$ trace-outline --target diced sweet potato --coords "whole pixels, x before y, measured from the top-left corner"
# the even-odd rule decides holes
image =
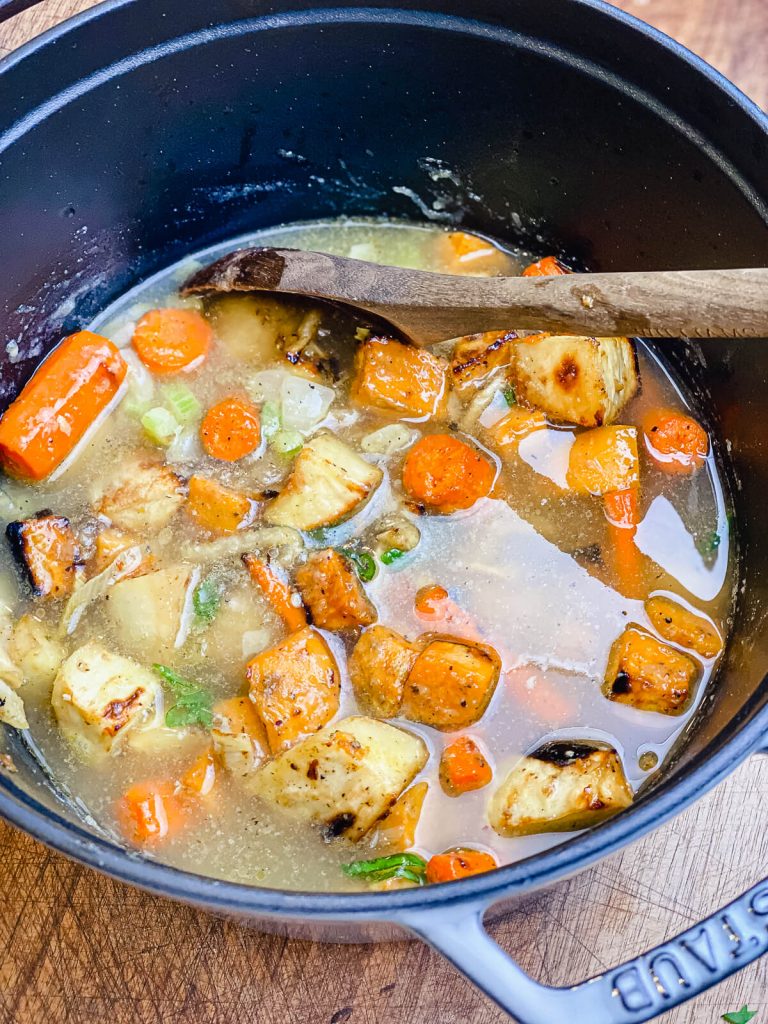
[[[516,404],[499,420],[488,429],[488,434],[493,444],[503,452],[514,452],[522,440],[536,431],[547,428],[547,420],[545,414],[539,410],[532,410]]]
[[[218,760],[233,777],[241,779],[252,774],[269,756],[269,748],[264,724],[258,715],[251,700],[247,697],[235,697],[219,701],[213,708],[214,722],[211,734],[214,752]]]
[[[597,428],[578,434],[570,451],[567,478],[568,485],[577,492],[603,496],[610,492],[624,491],[637,487],[639,482],[639,463],[637,445],[637,431],[635,427],[618,425]]]
[[[250,697],[265,727],[271,752],[276,753],[289,748],[305,737],[322,728],[336,713],[339,707],[340,679],[337,664],[323,636],[311,627],[305,627],[292,634],[276,646],[256,655],[248,664],[246,673],[250,688]]]
[[[214,480],[195,475],[191,477],[189,482],[188,509],[190,515],[196,524],[212,532],[225,533],[232,533],[248,524],[253,517],[255,507],[253,502],[243,493],[223,485]]]
[[[167,526],[184,501],[184,490],[181,479],[167,465],[146,461],[137,461],[124,467],[113,482],[114,486],[101,500],[98,510],[100,514],[108,518],[113,526],[146,537],[157,533]]]
[[[418,654],[418,649],[400,634],[384,626],[374,625],[362,634],[348,660],[348,670],[358,703],[366,713],[378,718],[389,718],[397,716],[402,702],[404,684]]]
[[[513,343],[518,336],[513,330],[504,332],[489,332],[467,336],[457,340],[454,349],[450,366],[451,380],[453,388],[461,392],[469,385],[481,381],[493,371],[509,365],[512,361],[515,352]]]
[[[615,642],[610,653],[602,692],[608,699],[644,710],[673,715],[682,713],[690,701],[694,687],[700,675],[700,667],[691,657],[659,640],[635,626],[629,626]]]
[[[408,719],[445,731],[456,731],[467,727],[478,721],[486,709],[498,681],[500,670],[500,658],[490,646],[455,639],[438,637],[429,641],[417,658],[405,683],[401,714]]]
[[[500,836],[513,837],[557,831],[572,831],[593,826],[631,804],[634,797],[625,777],[620,760],[615,750],[588,742],[577,742],[568,740],[546,744],[522,759],[513,769],[491,799],[488,810],[489,823]]]
[[[105,527],[99,531],[95,539],[93,554],[88,563],[88,576],[94,576],[106,569],[122,551],[141,544],[140,538],[133,534],[110,527]],[[131,576],[125,576],[126,579],[143,574],[151,569],[154,563],[154,558],[150,552],[146,551],[141,563]]]
[[[443,415],[447,400],[448,386],[445,362],[427,351],[387,338],[371,338],[360,346],[356,359],[356,373],[351,392],[353,400],[360,404],[396,414],[397,416],[421,419]]]
[[[722,649],[723,642],[715,626],[707,619],[695,613],[664,595],[657,595],[646,601],[645,610],[652,624],[659,634],[671,642],[694,651],[703,657],[709,659],[716,657]]]
[[[345,558],[334,549],[330,548],[312,553],[305,564],[298,569],[295,576],[296,583],[305,604],[310,611],[314,624],[327,630],[339,630],[356,628],[369,625],[376,621],[377,615],[375,608],[367,597],[363,585]]]
[[[441,758],[439,775],[441,784],[445,792],[450,796],[456,797],[468,792],[482,788],[491,782],[493,774],[490,764],[477,743],[469,736],[461,736],[444,748]]]
[[[463,847],[453,849],[431,857],[426,867],[426,879],[429,884],[434,884],[462,879],[477,874],[493,870],[499,866],[497,859],[494,854],[484,851]]]
[[[412,786],[402,794],[395,805],[380,820],[371,834],[371,847],[382,848],[394,852],[403,852],[413,848],[416,831],[428,789],[428,782],[422,781]]]
[[[35,595],[53,598],[65,597],[73,591],[80,555],[74,533],[67,518],[47,513],[41,513],[28,519],[9,523],[5,532],[12,551],[29,581]]]

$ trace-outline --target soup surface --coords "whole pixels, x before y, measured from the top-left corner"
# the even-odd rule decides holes
[[[23,726],[66,793],[80,799],[107,833],[164,861],[202,874],[271,887],[333,891],[439,882],[529,856],[621,810],[662,765],[706,690],[726,638],[732,578],[726,501],[711,444],[679,389],[645,346],[622,339],[557,338],[499,332],[416,350],[344,311],[264,295],[226,292],[225,272],[209,273],[199,292],[182,296],[179,287],[200,267],[246,245],[282,245],[452,273],[517,274],[537,258],[470,235],[414,225],[347,220],[276,228],[210,251],[146,282],[103,313],[90,329],[113,346],[77,335],[43,384],[47,362],[0,424],[0,455],[8,473],[0,498],[9,541],[0,557],[5,622],[2,679],[6,721]],[[527,273],[566,272],[556,261],[544,259]],[[83,416],[99,422],[75,445]]]

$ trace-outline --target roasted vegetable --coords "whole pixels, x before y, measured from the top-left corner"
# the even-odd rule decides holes
[[[290,476],[279,496],[271,502],[267,509],[265,518],[271,523],[303,530],[310,530],[333,525],[352,514],[367,500],[379,485],[383,477],[383,470],[368,463],[346,444],[330,434],[318,434],[305,445],[297,457]]]
[[[455,345],[450,367],[452,386],[461,393],[470,385],[476,385],[491,373],[510,364],[514,355],[514,342],[518,336],[513,330],[505,332],[489,332],[472,335],[458,339]]]
[[[352,400],[359,404],[395,414],[399,417],[419,419],[440,416],[444,413],[448,394],[446,362],[429,352],[388,338],[375,337],[364,342],[358,350],[356,358],[356,372],[351,391]]]
[[[282,351],[291,346],[298,340],[298,333],[305,316],[304,307],[294,303],[282,296],[278,298],[266,294],[248,295],[218,295],[208,303],[208,313],[217,337],[233,358],[244,363],[259,364],[267,363],[279,356]]]
[[[550,420],[588,427],[600,426],[614,421],[623,407],[637,392],[639,380],[634,349],[628,338],[599,338],[560,336],[541,334],[520,339],[516,342],[513,362],[508,374],[519,402],[543,411]]]
[[[491,766],[476,741],[467,736],[461,736],[444,748],[440,761],[440,781],[443,789],[449,796],[456,797],[468,792],[482,788],[491,782],[493,775]]]
[[[505,415],[488,429],[488,434],[493,444],[501,450],[502,456],[507,453],[516,451],[521,441],[535,432],[547,427],[546,415],[540,410],[531,410],[520,405],[514,404]]]
[[[266,729],[270,750],[275,753],[288,749],[305,737],[322,728],[336,713],[339,707],[340,679],[337,664],[323,636],[312,627],[304,627],[289,636],[276,646],[260,653],[249,661],[246,672],[252,701]]]
[[[452,435],[432,434],[424,437],[411,448],[406,457],[403,468],[403,487],[410,497],[420,505],[433,511],[445,514],[469,508],[481,498],[490,494],[497,473],[491,462],[474,447]]]
[[[351,717],[329,726],[278,756],[255,774],[250,787],[256,795],[280,808],[293,819],[321,826],[329,837],[341,836],[354,840],[360,839],[393,804],[426,762],[429,753],[421,738],[399,728],[364,717]]]
[[[370,834],[370,844],[372,848],[380,848],[401,851],[409,850],[414,844],[416,831],[428,789],[428,783],[423,781],[413,785],[402,794],[395,805],[379,819],[378,823]]]
[[[65,654],[65,648],[53,635],[45,623],[33,614],[27,613],[15,623],[8,645],[8,653],[13,663],[20,669],[25,683],[40,690],[51,685]]]
[[[556,276],[571,273],[572,271],[562,263],[555,256],[547,256],[529,265],[522,271],[522,277]]]
[[[689,703],[700,674],[700,665],[686,654],[658,640],[650,634],[635,626],[629,626],[611,648],[602,692],[608,699],[644,710],[667,714],[681,714]]]
[[[184,502],[184,491],[181,480],[170,468],[161,463],[138,460],[125,465],[113,482],[113,488],[102,497],[97,511],[120,529],[133,532],[145,538],[157,533],[169,524],[174,515]]]
[[[663,595],[655,595],[645,602],[646,613],[655,629],[664,639],[694,651],[701,656],[708,659],[716,657],[722,649],[723,642],[715,626],[707,618],[696,614],[670,598]]]
[[[29,728],[23,701],[21,697],[4,680],[0,680],[0,721],[16,729],[25,729]]]
[[[53,598],[58,598],[69,595],[74,588],[76,574],[80,563],[80,552],[74,533],[67,518],[49,513],[39,513],[29,519],[8,523],[6,535],[14,556],[24,571],[35,595]]]
[[[488,810],[489,823],[498,834],[509,837],[556,831],[573,831],[593,826],[630,805],[634,797],[624,775],[620,760],[615,750],[586,741],[563,740],[546,744],[522,759],[492,796]]]
[[[358,703],[366,713],[378,718],[397,717],[401,705],[405,681],[412,668],[419,650],[397,632],[380,625],[375,625],[363,632],[348,659],[348,670]]]
[[[180,647],[186,638],[193,614],[192,601],[193,591],[199,581],[199,570],[189,566],[177,566],[162,569],[120,581],[111,588],[109,600],[104,602],[105,614],[122,643],[132,654],[145,660],[157,660],[167,656],[175,647]]]
[[[419,528],[403,515],[396,513],[389,513],[376,522],[371,529],[374,540],[375,550],[385,564],[389,564],[393,559],[386,560],[383,556],[390,552],[397,552],[404,554],[416,548],[420,542],[421,536]]]
[[[404,687],[401,713],[405,718],[445,731],[454,731],[468,727],[478,721],[486,709],[498,681],[501,664],[498,654],[489,646],[451,638],[438,637],[428,642],[416,659]]]
[[[238,779],[251,775],[268,757],[269,751],[265,728],[252,703],[248,697],[235,697],[218,702],[213,709],[213,726],[211,734],[215,755],[219,761],[232,776]]]
[[[88,564],[88,572],[90,576],[96,575],[102,572],[111,565],[119,554],[129,548],[138,546],[141,542],[136,535],[110,527],[101,528],[95,537],[93,555]],[[154,560],[151,553],[147,552],[146,556],[135,570],[136,575],[149,570],[152,566]]]
[[[100,419],[116,396],[127,372],[127,366],[118,349],[107,339],[87,331],[80,331],[63,340],[44,361],[0,419],[0,466],[10,475],[35,482],[48,476],[59,467]]]
[[[282,577],[279,571],[266,560],[250,554],[245,554],[241,558],[250,576],[272,608],[282,620],[289,630],[297,630],[307,624],[306,612],[300,596]]]
[[[676,410],[665,408],[654,408],[645,413],[642,419],[642,427],[647,452],[659,468],[670,474],[691,474],[703,465],[709,451],[709,438],[704,429],[692,418]]]
[[[190,478],[187,509],[194,522],[203,528],[216,533],[232,533],[249,525],[254,517],[256,505],[246,494],[221,484],[215,480],[195,475]]]
[[[212,791],[216,782],[216,762],[212,747],[210,747],[200,754],[195,760],[184,772],[179,780],[179,785],[184,794],[188,794],[197,797],[207,797]]]
[[[637,432],[634,426],[605,426],[578,434],[570,450],[567,480],[569,487],[578,492],[599,495],[632,489],[639,484],[639,461],[637,447]]]
[[[321,628],[332,630],[354,629],[372,624],[377,618],[376,610],[366,595],[364,587],[346,559],[335,550],[331,548],[310,553],[306,563],[297,570],[295,579],[303,600],[310,612],[313,623]]]
[[[60,727],[67,738],[82,755],[89,759],[116,751],[131,730],[150,724],[160,693],[160,685],[155,675],[135,662],[111,652],[97,642],[91,642],[74,651],[61,665],[53,683],[52,706]]]
[[[426,881],[430,884],[452,881],[493,870],[499,866],[498,862],[493,854],[483,851],[463,847],[447,851],[432,857],[427,864],[426,871]]]

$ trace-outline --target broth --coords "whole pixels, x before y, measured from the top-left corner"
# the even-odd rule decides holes
[[[711,621],[725,638],[733,577],[726,495],[711,448],[694,474],[666,474],[641,450],[640,521],[634,537],[642,572],[637,592],[628,597],[611,560],[611,529],[599,498],[574,492],[566,483],[571,447],[584,428],[552,423],[525,436],[512,454],[498,450],[488,432],[511,408],[500,387],[469,427],[467,404],[454,403],[445,418],[395,417],[349,399],[356,337],[367,337],[361,321],[343,312],[323,310],[318,343],[332,358],[334,401],[307,436],[327,429],[357,451],[373,431],[399,421],[414,438],[402,451],[366,457],[384,476],[370,500],[341,524],[302,534],[307,550],[352,549],[385,514],[401,513],[420,530],[418,546],[387,564],[375,557],[376,575],[363,586],[383,625],[412,640],[431,631],[467,638],[468,624],[501,656],[501,677],[481,720],[458,731],[477,741],[494,771],[491,785],[450,797],[439,780],[440,754],[455,735],[395,715],[394,724],[422,738],[431,756],[413,781],[429,783],[412,849],[426,857],[459,846],[491,852],[502,865],[528,856],[568,838],[562,831],[504,837],[489,825],[488,800],[523,756],[551,740],[592,741],[614,747],[635,793],[660,767],[690,720],[712,678],[719,658],[695,655],[701,673],[692,698],[679,715],[643,710],[606,698],[600,689],[613,643],[631,622],[658,636],[643,602],[652,594],[665,594]],[[534,257],[497,246],[457,256],[442,229],[408,224],[346,220],[270,229],[208,251],[143,283],[104,312],[90,327],[126,352],[138,318],[152,308],[180,307],[203,312],[215,330],[211,351],[198,367],[179,376],[204,410],[233,392],[265,397],[258,373],[275,365],[274,356],[260,363],[248,314],[264,301],[247,295],[179,299],[178,288],[195,268],[244,245],[289,246],[444,272],[517,273]],[[202,686],[215,700],[247,693],[244,671],[248,658],[280,642],[289,631],[235,557],[209,557],[204,549],[219,539],[181,511],[151,539],[152,570],[194,563],[217,588],[221,603],[210,624],[194,624],[179,647],[156,645],[123,629],[107,594],[87,608],[72,634],[60,638],[65,656],[91,640],[142,664],[163,663]],[[218,765],[213,793],[198,799],[185,827],[144,848],[148,855],[203,875],[280,888],[335,891],[367,888],[367,881],[344,874],[341,865],[373,855],[368,834],[356,843],[293,820],[248,790]],[[30,486],[7,478],[2,488],[6,524],[47,508],[69,519],[88,556],[106,521],[94,511],[119,467],[140,455],[164,458],[185,481],[199,473],[239,492],[270,494],[283,488],[293,460],[262,441],[256,452],[231,463],[212,458],[201,449],[197,417],[165,448],[151,442],[136,411],[135,382],[71,466],[52,478]],[[84,761],[64,737],[51,710],[50,686],[29,682],[21,689],[34,742],[54,774],[110,834],[122,840],[126,825],[117,810],[127,789],[144,779],[177,778],[210,746],[206,730],[196,727],[131,734],[115,756]],[[498,475],[492,492],[453,514],[415,514],[401,488],[402,464],[415,439],[447,432],[472,444]],[[642,390],[619,412],[618,423],[637,426],[654,407],[689,408],[683,392],[645,346],[637,343]],[[16,617],[31,609],[57,634],[63,602],[31,597],[19,580],[10,551],[1,548],[0,575],[3,598]],[[342,677],[336,722],[360,712],[345,663],[361,631],[323,631]],[[438,583],[465,616],[440,620],[437,631],[415,609],[419,589]],[[163,380],[150,381],[156,403]],[[434,349],[450,358],[452,344]],[[255,527],[266,506],[258,504]]]

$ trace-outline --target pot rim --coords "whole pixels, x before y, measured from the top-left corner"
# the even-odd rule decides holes
[[[765,680],[737,716],[677,777],[670,776],[618,816],[551,849],[484,874],[449,884],[377,893],[333,893],[280,890],[222,881],[166,865],[90,832],[49,809],[17,787],[10,776],[0,776],[0,816],[53,849],[114,878],[164,896],[217,911],[286,919],[307,917],[337,921],[404,918],[417,911],[468,903],[487,905],[506,896],[551,884],[579,871],[655,829],[695,801],[734,770],[768,739],[768,704],[759,692],[765,688]],[[666,57],[686,62],[731,100],[768,137],[768,116],[737,87],[698,56],[662,32],[600,0],[570,0],[645,36],[664,51]],[[0,74],[82,24],[127,5],[134,0],[106,0],[46,31],[0,61]],[[389,14],[396,17],[397,9],[387,8]]]

